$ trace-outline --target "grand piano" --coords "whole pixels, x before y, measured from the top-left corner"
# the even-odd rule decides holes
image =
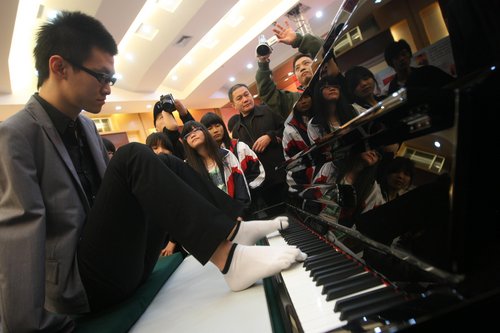
[[[344,220],[338,215],[329,217],[329,212],[337,212],[341,196],[350,196],[357,190],[342,191],[342,186],[331,184],[336,196],[316,198],[321,211],[308,209],[303,200],[292,200],[262,211],[270,217],[287,213],[291,222],[290,228],[264,241],[271,245],[295,244],[310,256],[304,263],[264,282],[272,315],[281,319],[273,325],[274,331],[295,332],[415,332],[472,330],[476,332],[499,330],[490,313],[500,305],[499,228],[499,212],[494,193],[499,184],[494,161],[497,140],[494,134],[499,118],[499,108],[492,101],[500,86],[498,71],[499,41],[478,47],[476,54],[468,49],[488,27],[499,30],[488,13],[489,3],[481,1],[472,4],[465,1],[440,1],[438,5],[451,35],[413,54],[436,55],[456,79],[444,86],[430,88],[425,86],[403,88],[387,97],[280,165],[289,172],[298,171],[318,162],[317,156],[330,150],[334,165],[342,165],[349,157],[371,150],[381,150],[395,143],[400,147],[396,154],[413,160],[416,166],[412,189],[392,200]],[[364,40],[359,36],[360,30],[383,17],[397,16],[402,10],[423,15],[418,3],[403,0],[383,1],[348,1],[343,3],[322,48],[314,61],[315,74],[305,91],[311,97],[315,86],[328,71],[329,62],[334,61],[342,72],[355,65],[369,66],[376,60],[366,59],[368,54],[383,53],[384,41],[391,39],[389,31],[381,31]],[[353,208],[340,205],[340,209],[348,211]],[[416,17],[404,17],[410,22]]]

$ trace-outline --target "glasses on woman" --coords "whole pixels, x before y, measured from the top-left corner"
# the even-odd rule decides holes
[[[196,132],[200,131],[203,129],[200,127],[193,127],[190,132],[189,132],[185,135],[184,135],[183,139],[187,141],[187,140],[190,136]]]

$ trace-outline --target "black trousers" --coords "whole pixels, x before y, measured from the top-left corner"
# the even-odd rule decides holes
[[[131,143],[120,148],[111,160],[103,178],[98,194],[88,216],[77,251],[79,271],[88,296],[92,311],[97,311],[119,302],[131,295],[150,275],[158,258],[167,232],[178,241],[199,261],[204,264],[208,261],[220,243],[227,238],[242,211],[242,207],[208,181],[203,179],[185,163],[176,157],[167,155],[157,156],[146,145]]]

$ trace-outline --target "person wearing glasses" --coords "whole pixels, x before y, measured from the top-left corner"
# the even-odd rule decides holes
[[[63,11],[50,21],[42,25],[37,35],[34,53],[38,79],[38,91],[21,110],[0,124],[0,261],[0,320],[2,332],[72,332],[75,328],[73,318],[77,315],[102,311],[131,297],[140,285],[147,281],[156,263],[167,231],[177,240],[202,264],[212,262],[221,272],[229,288],[234,291],[244,290],[262,278],[273,275],[307,257],[296,247],[254,246],[255,242],[266,234],[288,226],[287,217],[266,221],[238,221],[242,207],[199,175],[183,161],[171,155],[156,155],[147,145],[131,143],[121,146],[110,161],[93,121],[80,113],[82,109],[95,115],[100,112],[115,82],[114,57],[117,53],[116,42],[100,21],[83,13]]]
[[[186,162],[201,175],[212,182],[216,186],[237,201],[248,207],[250,203],[250,195],[249,188],[240,164],[236,156],[230,151],[219,146],[205,126],[199,122],[193,121],[189,121],[184,126],[181,134],[186,154]]]

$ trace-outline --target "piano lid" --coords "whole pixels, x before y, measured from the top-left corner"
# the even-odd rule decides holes
[[[302,172],[312,165],[316,178],[305,184],[298,184],[297,188],[305,202],[304,209],[338,230],[379,246],[378,250],[402,257],[455,283],[474,266],[465,257],[464,238],[471,226],[474,208],[471,204],[480,200],[466,195],[469,187],[482,192],[483,187],[470,181],[481,167],[495,175],[491,166],[470,166],[466,160],[475,154],[467,142],[473,142],[482,148],[495,149],[485,136],[494,123],[498,124],[498,113],[491,114],[493,103],[484,101],[487,94],[495,95],[494,86],[498,86],[498,70],[494,66],[481,67],[486,61],[478,63],[478,72],[457,80],[456,58],[462,58],[462,52],[454,58],[452,50],[459,50],[455,43],[465,37],[457,34],[450,36],[449,31],[457,31],[462,21],[456,19],[458,7],[465,5],[460,1],[415,1],[403,0],[381,1],[345,0],[333,21],[331,30],[313,63],[314,75],[301,97],[312,96],[312,106],[307,107],[299,100],[294,107],[294,115],[309,118],[308,133],[313,142],[307,148],[286,161],[284,165],[290,175]],[[484,198],[491,206],[482,211],[484,218],[498,220],[498,213],[491,198]],[[487,124],[474,119],[474,104],[482,105],[489,119]],[[485,239],[498,241],[498,228],[486,222],[489,233]],[[484,249],[479,234],[475,233],[474,245]],[[464,122],[473,121],[477,126],[469,129]],[[487,164],[488,159],[481,155],[477,160]],[[467,11],[460,7],[460,15],[467,16]],[[448,27],[445,18],[456,26]],[[470,61],[467,70],[473,72]]]

